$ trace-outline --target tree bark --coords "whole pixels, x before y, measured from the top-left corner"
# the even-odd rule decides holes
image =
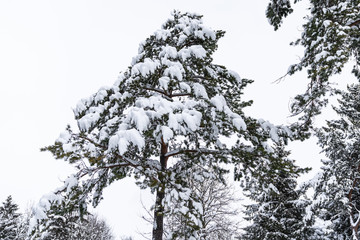
[[[161,148],[160,161],[161,167],[161,171],[158,176],[158,178],[160,182],[157,188],[155,205],[154,216],[154,222],[152,238],[154,240],[161,240],[163,239],[164,225],[164,211],[163,200],[165,196],[165,178],[164,173],[167,168],[167,163],[168,157],[164,156],[168,151],[168,146],[164,142],[162,138]]]
[[[155,240],[162,240],[163,238],[163,225],[164,225],[163,221],[164,215],[163,217],[164,207],[162,206],[162,202],[164,198],[164,189],[159,189],[162,187],[158,187],[156,195],[156,200],[155,204],[154,217],[153,236],[152,239]]]
[[[360,221],[359,220],[354,218],[354,204],[352,204],[352,197],[353,191],[357,184],[358,180],[358,179],[356,176],[355,179],[353,181],[352,187],[349,192],[348,194],[348,198],[350,206],[350,211],[351,225],[353,233],[353,237],[354,237],[357,239],[359,239],[358,234],[358,230],[360,225]],[[357,172],[360,172],[360,165],[359,163],[357,170]],[[354,224],[356,225],[353,225]]]

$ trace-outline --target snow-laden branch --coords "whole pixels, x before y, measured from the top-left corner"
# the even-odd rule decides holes
[[[153,88],[149,86],[147,86],[143,89],[156,92],[162,94],[164,98],[165,98],[170,101],[174,101],[173,100],[169,94],[161,89],[157,88]]]
[[[169,152],[165,154],[165,157],[172,157],[180,154],[193,153],[210,154],[217,154],[222,153],[222,154],[226,151],[211,150],[203,148],[195,149],[182,149],[180,148]]]

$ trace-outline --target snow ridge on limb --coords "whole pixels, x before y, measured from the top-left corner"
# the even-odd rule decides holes
[[[139,45],[138,55],[134,57],[131,66],[121,74],[113,86],[103,88],[88,98],[81,100],[73,111],[78,124],[78,130],[72,130],[69,126],[54,144],[43,149],[52,152],[55,158],[70,162],[77,167],[76,180],[82,191],[76,196],[86,203],[92,203],[95,207],[102,198],[102,190],[113,182],[126,177],[134,177],[141,188],[149,188],[157,194],[155,209],[154,239],[162,239],[162,217],[166,208],[168,194],[174,193],[174,189],[183,196],[181,204],[184,216],[189,219],[188,238],[201,239],[199,217],[202,213],[196,200],[188,189],[186,182],[190,173],[189,169],[194,166],[206,166],[213,169],[220,179],[227,171],[219,166],[219,163],[234,163],[237,167],[236,176],[251,174],[257,165],[272,154],[271,147],[272,141],[284,140],[289,137],[285,127],[277,127],[244,115],[243,108],[251,105],[251,101],[247,102],[242,100],[243,89],[253,81],[246,79],[241,79],[238,74],[212,62],[212,54],[217,48],[217,41],[224,35],[224,31],[214,31],[203,24],[201,15],[175,11],[170,19],[157,31]],[[230,147],[223,141],[224,137],[237,137],[237,142]]]

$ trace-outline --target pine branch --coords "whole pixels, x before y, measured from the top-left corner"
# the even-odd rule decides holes
[[[206,149],[201,149],[201,148],[196,150],[184,149],[177,149],[169,152],[165,154],[165,157],[171,157],[182,154],[191,153],[198,153],[209,154],[213,154],[226,153],[223,151],[212,150]]]

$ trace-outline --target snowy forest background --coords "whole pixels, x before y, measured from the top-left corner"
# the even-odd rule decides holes
[[[0,200],[4,201],[10,194],[23,212],[38,201],[43,195],[59,187],[66,177],[75,170],[64,161],[55,161],[49,153],[40,153],[40,149],[54,142],[68,123],[76,127],[72,110],[80,99],[95,93],[102,86],[111,86],[118,76],[119,71],[124,71],[130,64],[132,58],[137,54],[138,44],[149,36],[164,23],[174,9],[200,13],[203,17],[204,24],[212,29],[226,31],[225,36],[219,40],[219,47],[213,56],[214,62],[239,73],[241,77],[256,80],[244,89],[243,100],[254,100],[254,104],[244,110],[247,115],[257,118],[268,120],[274,124],[290,124],[297,121],[297,117],[290,117],[289,104],[297,94],[305,92],[309,82],[305,70],[283,78],[291,64],[297,63],[304,53],[304,48],[288,45],[300,37],[309,1],[301,1],[294,6],[295,11],[286,18],[281,28],[275,32],[264,14],[269,1],[244,2],[232,1],[221,3],[214,1],[183,1],[179,4],[161,0],[150,3],[143,1],[138,1],[124,5],[118,1],[101,2],[97,1],[58,2],[46,1],[13,1],[0,2],[0,53],[1,72],[0,106],[4,113],[0,125],[3,136],[1,140],[2,164],[0,171]],[[141,239],[138,232],[151,232],[151,226],[144,221],[141,216],[146,215],[142,202],[148,209],[155,197],[146,190],[140,191],[131,178],[126,178],[113,184],[104,191],[104,199],[94,211],[104,218],[117,236],[131,236]],[[319,154],[321,150],[316,144],[317,140],[313,137],[304,141],[290,142],[287,149],[291,151],[290,159],[295,159],[297,164],[303,167],[311,167],[312,171],[299,177],[299,183],[313,178],[319,170],[324,156]],[[343,73],[331,77],[331,81],[336,83],[340,89],[346,90],[346,84],[354,82],[355,78],[351,73],[352,65],[345,65]],[[335,119],[336,115],[330,108],[326,108],[315,120],[314,126],[319,127],[325,124],[325,120]],[[238,205],[248,204],[247,200],[239,200]],[[357,7],[358,1],[337,1],[341,2],[353,2]],[[234,182],[235,188],[239,187],[238,182]]]

